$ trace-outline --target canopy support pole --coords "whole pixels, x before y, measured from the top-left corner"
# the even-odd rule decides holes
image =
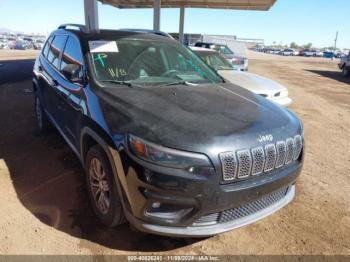
[[[180,12],[179,29],[179,41],[182,45],[184,42],[184,26],[185,10],[185,6],[183,5],[181,6],[180,7]]]
[[[159,31],[160,29],[160,16],[161,4],[161,0],[154,0],[154,6],[153,23],[153,29]]]
[[[97,0],[84,0],[84,7],[85,21],[85,25],[86,27],[88,32],[99,32],[99,26],[98,9]]]

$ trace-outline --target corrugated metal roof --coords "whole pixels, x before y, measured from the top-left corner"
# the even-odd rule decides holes
[[[207,0],[203,1],[195,0],[184,1],[178,0],[161,0],[161,6],[166,8],[179,7],[181,6],[197,8],[209,8],[226,9],[249,10],[269,10],[277,0]],[[100,2],[114,6],[120,8],[152,8],[154,4],[154,1],[136,0],[99,0]]]

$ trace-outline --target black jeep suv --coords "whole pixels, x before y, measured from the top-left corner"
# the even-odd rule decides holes
[[[272,213],[289,203],[294,197],[296,179],[301,170],[303,161],[303,129],[300,120],[290,111],[272,103],[263,98],[237,86],[227,83],[190,50],[172,39],[152,34],[129,31],[102,30],[98,33],[87,33],[82,25],[75,28],[63,25],[51,34],[36,61],[34,69],[35,110],[40,131],[47,131],[51,125],[56,127],[80,160],[85,169],[87,185],[93,210],[101,222],[109,226],[117,225],[127,220],[141,231],[174,236],[209,236],[251,223]]]

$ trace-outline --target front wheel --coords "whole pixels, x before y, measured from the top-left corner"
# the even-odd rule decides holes
[[[347,69],[346,66],[343,66],[342,72],[344,77],[345,75],[346,77],[350,75],[350,71],[348,67]]]
[[[105,225],[109,227],[115,226],[121,224],[125,221],[121,202],[111,166],[107,156],[103,149],[98,144],[90,148],[86,156],[85,170],[88,190],[92,208],[98,219]]]

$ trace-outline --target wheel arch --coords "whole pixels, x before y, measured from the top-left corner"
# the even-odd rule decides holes
[[[97,145],[101,146],[107,157],[111,167],[118,190],[118,193],[122,203],[124,211],[130,209],[130,203],[126,195],[126,189],[119,180],[126,180],[122,178],[125,174],[120,154],[121,154],[116,147],[111,137],[106,134],[100,127],[97,132],[88,126],[82,127],[80,143],[81,157],[82,164],[85,168],[85,161],[86,153],[88,152],[89,146]]]

